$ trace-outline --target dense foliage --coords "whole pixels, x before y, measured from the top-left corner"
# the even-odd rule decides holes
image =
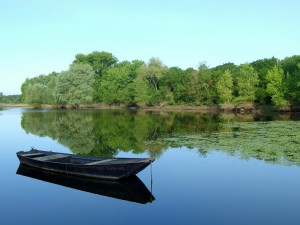
[[[300,102],[300,56],[297,55],[280,60],[275,58],[263,59],[239,65],[228,63],[208,69],[206,64],[201,63],[197,69],[189,68],[184,70],[177,67],[167,67],[157,58],[151,58],[147,63],[138,60],[118,62],[117,58],[110,53],[104,52],[94,52],[86,55],[78,54],[68,70],[59,73],[53,72],[48,75],[42,75],[26,80],[21,87],[23,101],[38,106],[43,104],[70,105],[76,107],[81,104],[98,103],[104,103],[110,105],[124,104],[128,106],[141,105],[220,105],[237,106],[241,104],[272,105],[277,108],[299,106]]]

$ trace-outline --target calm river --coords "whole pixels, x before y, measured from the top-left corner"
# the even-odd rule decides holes
[[[283,225],[300,224],[300,120],[298,115],[220,115],[193,113],[180,113],[108,110],[48,110],[9,109],[0,111],[0,160],[1,187],[0,198],[0,225],[35,225],[84,224],[88,225],[101,224],[149,224],[153,225],[168,224],[190,225],[195,224],[228,224],[232,225],[257,224]],[[138,178],[125,182],[92,182],[80,179],[76,180],[48,175],[39,171],[20,167],[15,152],[22,150],[30,150],[31,146],[38,149],[86,155],[136,157],[152,157],[156,159],[152,166],[147,168],[138,174]]]

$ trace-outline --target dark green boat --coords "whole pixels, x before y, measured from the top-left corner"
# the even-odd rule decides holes
[[[90,177],[99,179],[103,179],[116,180],[124,178],[129,177],[136,174],[144,169],[150,164],[154,161],[154,159],[148,158],[110,158],[87,156],[74,155],[74,154],[59,153],[50,151],[44,151],[34,149],[25,152],[21,151],[16,153],[20,161],[20,163],[41,169],[51,171],[78,176]]]

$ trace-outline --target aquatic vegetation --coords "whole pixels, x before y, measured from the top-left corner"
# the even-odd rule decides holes
[[[196,148],[198,148],[201,155],[205,155],[214,150],[225,152],[230,155],[236,156],[242,159],[248,159],[253,158],[276,164],[289,165],[300,165],[300,121],[270,121],[268,122],[237,122],[223,123],[223,128],[222,130],[203,133],[186,134],[174,133],[170,135],[163,135],[159,141],[167,144],[170,146],[186,146]]]

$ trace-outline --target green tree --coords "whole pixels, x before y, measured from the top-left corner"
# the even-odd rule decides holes
[[[134,80],[133,84],[134,94],[134,100],[136,104],[141,105],[150,105],[151,103],[151,99],[150,90],[148,82],[145,77],[139,76]]]
[[[222,65],[217,66],[211,69],[210,71],[211,75],[210,74],[211,79],[210,91],[210,99],[212,100],[208,101],[212,104],[219,104],[220,102],[220,96],[217,89],[217,84],[219,80],[220,78],[221,80],[224,75],[225,71],[231,72],[230,73],[232,78],[233,86],[232,90],[232,94],[233,96],[236,92],[235,87],[234,87],[236,84],[236,78],[238,75],[238,67],[233,63],[231,63],[229,62]]]
[[[227,62],[229,63],[225,63],[221,65],[211,68],[212,72],[222,74],[227,70],[231,71],[231,73],[233,73],[237,70],[237,66],[233,63]]]
[[[291,70],[291,72],[287,72],[285,75],[285,80],[284,78],[287,88],[286,99],[288,100],[292,107],[293,106],[299,106],[300,102],[300,62],[295,69]]]
[[[101,94],[101,102],[109,104],[115,104],[124,103],[129,105],[134,104],[134,91],[133,82],[137,75],[137,69],[145,64],[140,61],[134,61],[132,62],[124,61],[107,70],[106,75],[102,79],[99,89],[99,93]]]
[[[77,54],[73,63],[77,63],[86,64],[90,65],[93,69],[95,73],[95,79],[93,87],[93,97],[94,101],[99,102],[101,102],[101,89],[100,89],[102,79],[101,78],[106,75],[105,74],[108,69],[114,66],[115,66],[118,61],[118,60],[112,53],[104,52],[105,51],[99,52],[96,51],[86,55],[82,54]]]
[[[29,78],[25,78],[27,79],[22,83],[21,88],[21,94],[22,102],[25,103],[26,101],[26,90],[27,88],[31,83]]]
[[[202,105],[207,105],[214,104],[215,100],[216,95],[217,97],[216,90],[216,79],[215,73],[206,66],[200,64],[198,72],[198,76],[193,77],[197,83],[196,87],[194,84],[194,88],[196,88],[196,103]]]
[[[279,107],[284,106],[288,103],[287,102],[284,98],[285,92],[285,87],[283,81],[284,77],[284,73],[283,69],[279,68],[276,66],[275,65],[272,69],[267,72],[267,74],[266,78],[268,83],[267,84],[266,92],[271,96],[271,100],[274,105]]]
[[[298,65],[300,62],[300,55],[293,55],[295,56],[287,57],[284,59],[280,61],[280,64],[283,69],[285,74],[292,74],[297,73],[297,72],[299,69]]]
[[[159,81],[167,71],[168,70],[166,66],[164,65],[160,59],[156,58],[151,58],[146,66],[142,66],[139,70],[139,74],[147,79],[150,85],[156,90],[160,89],[159,88]]]
[[[196,79],[198,75],[196,71],[192,69],[183,70],[177,67],[171,67],[162,78],[161,81],[161,86],[163,86],[163,95],[166,96],[166,101],[171,104],[178,103],[176,104],[192,103],[195,101],[196,93],[196,89],[191,87],[194,87],[198,85]]]
[[[4,93],[0,92],[0,103],[3,103],[3,94]]]
[[[233,85],[233,81],[231,73],[229,70],[226,70],[219,78],[219,79],[216,86],[218,95],[221,102],[222,103],[230,103],[233,97],[232,92]]]
[[[48,95],[48,91],[46,86],[40,83],[37,83],[27,86],[26,93],[26,101],[28,104],[32,104],[35,108],[40,108],[42,105],[43,104],[47,103]]]
[[[267,85],[268,82],[266,77],[269,70],[273,69],[274,67],[275,66],[279,64],[279,60],[277,58],[273,57],[272,58],[268,58],[262,59],[257,60],[249,64],[255,69],[255,70],[258,74],[259,82],[257,86],[256,97],[256,102],[262,104],[269,104],[271,103],[271,99],[269,95],[268,95],[266,91]]]
[[[25,82],[21,85],[21,94],[22,102],[26,102],[26,98],[27,94],[26,95],[27,88],[28,86],[36,84],[40,84],[45,86],[47,91],[49,92],[53,92],[54,88],[52,87],[48,87],[49,82],[53,79],[59,74],[55,72],[53,72],[47,75],[40,75],[36,77],[30,78],[26,78]],[[48,98],[44,100],[45,102],[43,103],[48,103],[50,104],[54,102],[54,99],[50,97],[53,96],[49,93],[47,93]]]
[[[135,81],[133,86],[135,91],[136,101],[142,104],[153,105],[160,103],[164,98],[160,89],[160,82],[161,78],[165,75],[168,69],[158,58],[151,58],[148,63],[147,65],[144,65],[139,68],[137,72],[137,80]],[[137,86],[141,84],[141,87]],[[137,96],[140,95],[142,96]]]
[[[57,78],[58,72],[55,76],[51,77],[51,78],[47,85],[48,89],[48,103],[51,104],[56,104],[56,92]]]
[[[73,63],[78,64],[89,64],[93,69],[95,73],[101,77],[102,77],[104,72],[109,68],[116,64],[118,61],[118,60],[112,53],[104,52],[105,51],[99,52],[96,51],[86,55],[82,54],[77,54]]]
[[[257,73],[251,65],[247,64],[242,64],[239,70],[239,74],[237,78],[237,89],[238,95],[235,99],[235,102],[239,103],[244,102],[250,102],[252,103],[256,98],[256,91],[259,80],[258,79],[258,75]]]
[[[93,69],[90,65],[82,64],[75,64],[77,63],[71,65],[68,71],[61,72],[57,78],[56,89],[56,103],[62,105],[70,104],[74,107],[78,107],[80,103],[81,104],[85,104],[92,103],[93,84],[95,78]]]

